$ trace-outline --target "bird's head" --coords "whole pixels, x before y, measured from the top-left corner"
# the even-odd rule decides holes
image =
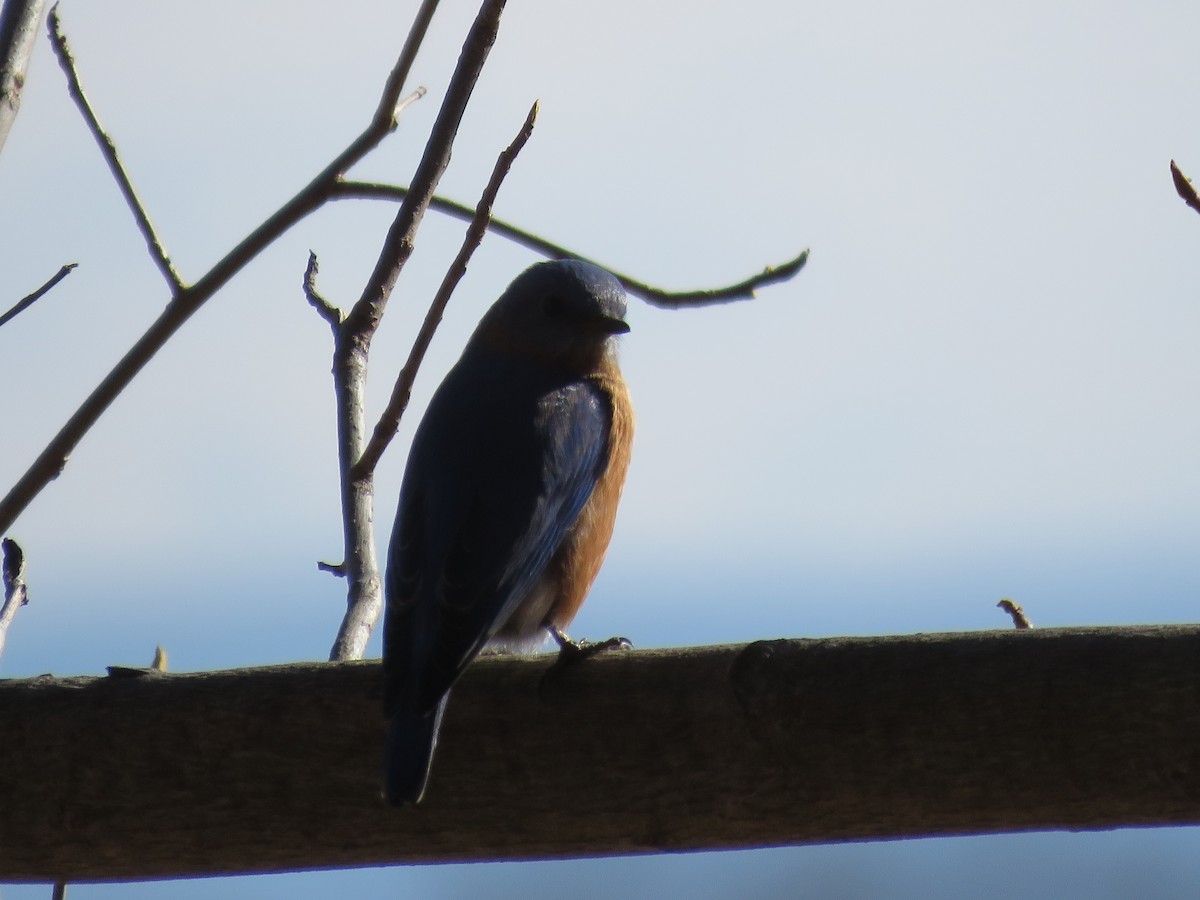
[[[518,276],[485,315],[472,339],[472,344],[481,343],[493,350],[527,356],[570,370],[585,373],[594,370],[610,353],[613,336],[630,331],[625,319],[626,305],[624,288],[614,276],[593,264],[577,260],[559,260],[534,265]]]

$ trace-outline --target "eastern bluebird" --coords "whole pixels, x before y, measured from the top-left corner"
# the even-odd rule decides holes
[[[615,336],[627,332],[625,294],[616,277],[593,265],[574,260],[536,264],[520,275],[485,314],[460,357],[435,394],[415,434],[404,477],[387,563],[384,644],[385,712],[389,718],[383,795],[393,805],[418,802],[424,793],[440,722],[451,686],[484,646],[533,650],[550,634],[564,646],[570,645],[563,632],[578,610],[599,571],[608,546],[629,461],[634,418],[627,388],[617,366]]]

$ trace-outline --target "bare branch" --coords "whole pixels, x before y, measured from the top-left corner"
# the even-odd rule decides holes
[[[458,127],[482,69],[496,38],[505,0],[485,0],[470,30],[409,190],[385,239],[382,251],[362,295],[347,318],[349,330],[360,335],[356,340],[365,340],[368,346],[401,270],[412,252],[418,227],[439,181],[449,162]]]
[[[360,297],[337,330],[333,362],[337,415],[337,432],[344,541],[344,563],[348,586],[347,610],[330,653],[330,660],[341,661],[362,658],[369,636],[382,611],[382,583],[374,544],[373,475],[357,476],[354,470],[366,446],[365,391],[370,344],[400,272],[413,251],[416,233],[439,179],[448,165],[457,129],[497,34],[505,0],[485,0],[470,29],[412,183],[389,230],[375,266]]]
[[[789,280],[807,264],[809,252],[806,248],[796,257],[776,266],[767,266],[759,273],[740,282],[718,288],[683,291],[666,291],[632,279],[625,283],[628,291],[639,296],[652,305],[664,308],[678,308],[718,304],[745,299],[752,299],[759,288]]]
[[[340,309],[323,298],[316,289],[316,279],[319,269],[316,253],[310,251],[303,284],[305,296],[310,304],[317,310],[318,314],[336,330],[340,326],[343,319],[343,315]]]
[[[1191,182],[1182,172],[1173,160],[1170,160],[1170,169],[1173,182],[1177,192],[1187,205],[1200,213],[1200,197]]]
[[[655,306],[666,308],[709,305],[754,298],[756,289],[788,280],[800,271],[807,262],[809,251],[805,249],[796,257],[780,265],[765,268],[761,273],[734,284],[718,288],[684,291],[670,291],[650,285],[590,258],[505,221],[493,218],[488,225],[488,230],[551,259],[573,258],[591,262],[610,272],[621,281],[628,292]],[[409,192],[408,188],[393,185],[342,180],[335,187],[331,199],[370,199],[403,200]],[[468,222],[475,213],[471,207],[440,196],[433,196],[428,207],[445,214]]]
[[[363,453],[354,467],[354,477],[362,477],[374,472],[380,458],[395,435],[402,416],[408,404],[417,372],[453,293],[466,270],[470,259],[485,235],[496,196],[513,163],[532,133],[539,108],[535,101],[516,139],[499,155],[490,179],[478,203],[458,254],[446,273],[428,311],[408,357],[395,383],[390,399]]]
[[[399,105],[388,91],[381,102],[387,105],[388,115],[375,114],[371,123],[342,153],[290,200],[240,242],[201,278],[178,292],[155,321],[94,390],[49,443],[30,467],[0,502],[0,532],[6,531],[37,494],[63,470],[72,450],[103,414],[112,402],[151,359],[198,309],[264,249],[294,225],[319,207],[328,199],[337,180],[396,128],[395,110],[418,96],[420,91]],[[401,59],[414,57],[416,50],[408,51],[420,38],[410,35]],[[394,81],[401,69],[405,75],[408,70],[398,65],[391,76]],[[427,2],[422,10],[433,6]]]
[[[101,126],[82,88],[67,41],[62,34],[56,6],[51,12],[52,42],[61,65],[68,78],[69,92],[83,114],[90,130],[100,146],[155,261],[175,294],[184,287],[184,283],[174,268],[120,160],[114,143]],[[422,87],[402,99],[400,95],[439,0],[425,0],[410,31],[397,62],[389,76],[383,95],[374,115],[370,131],[382,137],[396,128],[400,113],[426,93]],[[344,172],[362,156],[350,157],[345,155],[335,161],[336,172]]]
[[[83,90],[68,43],[62,31],[57,6],[50,11],[49,27],[52,46],[68,81],[68,91],[83,115],[88,127],[98,144],[125,200],[133,215],[153,260],[166,280],[173,295],[177,294],[186,286],[173,264],[121,162],[114,143],[100,124]]]
[[[981,631],[977,633],[805,640],[616,653],[593,658],[548,681],[553,655],[480,659],[464,672],[447,713],[429,791],[420,808],[385,808],[379,790],[383,739],[380,663],[316,664],[149,677],[0,680],[0,728],[6,756],[22,763],[0,767],[0,881],[125,880],[422,862],[535,859],[726,849],[941,835],[1184,824],[1200,822],[1200,723],[1195,696],[1200,677],[1200,626]]]
[[[26,75],[46,0],[5,0],[0,6],[0,149],[4,144],[18,113]]]
[[[17,610],[28,603],[28,593],[25,581],[25,560],[23,551],[14,540],[6,538],[0,542],[3,552],[2,578],[5,598],[0,610],[0,656],[2,656],[6,640],[7,632],[15,617]]]
[[[77,267],[78,263],[70,263],[61,267],[59,271],[44,284],[32,293],[28,295],[6,312],[0,316],[0,327],[5,324],[29,307],[47,293]]]

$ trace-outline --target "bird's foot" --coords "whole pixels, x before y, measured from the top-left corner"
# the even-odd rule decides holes
[[[613,650],[628,650],[633,648],[632,644],[627,638],[615,636],[600,642],[592,642],[585,640],[576,641],[567,636],[563,631],[556,626],[549,626],[549,632],[559,647],[559,656],[554,667],[559,668],[574,664],[602,652]]]

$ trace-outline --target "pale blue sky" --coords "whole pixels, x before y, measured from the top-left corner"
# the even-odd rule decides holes
[[[672,313],[633,303],[622,355],[640,419],[634,463],[608,564],[574,631],[581,635],[627,634],[641,647],[813,635],[1003,628],[996,599],[1012,595],[1043,625],[1195,621],[1200,587],[1200,429],[1195,400],[1200,379],[1200,219],[1173,194],[1168,159],[1200,179],[1199,7],[1191,3],[828,4],[556,3],[511,3],[441,192],[471,203],[535,97],[543,103],[540,124],[500,195],[496,213],[643,279],[680,289],[730,282],[812,247],[809,269],[750,303]],[[339,557],[328,330],[299,292],[307,250],[318,252],[325,296],[348,305],[363,286],[393,209],[346,203],[314,215],[266,253],[194,318],[79,446],[67,470],[12,529],[29,554],[33,603],[19,614],[0,675],[99,673],[107,663],[144,663],[161,642],[180,671],[324,657],[345,596],[314,561]],[[193,280],[314,174],[367,123],[416,3],[307,2],[174,3],[64,0],[60,9],[84,79],[183,275]],[[37,49],[20,117],[0,159],[5,307],[71,260],[81,265],[55,292],[0,332],[5,428],[0,474],[5,489],[162,306],[166,294],[44,41]],[[1057,872],[1077,881],[1100,859],[1126,873],[1149,867],[1200,877],[1200,835],[1183,831],[924,842],[549,866],[407,869],[222,885],[231,898],[381,885],[452,897],[491,870],[536,895],[573,877],[620,878],[625,892],[654,896],[666,877],[731,895],[750,869],[863,897],[881,866],[895,891],[920,897],[925,861],[960,878],[948,893],[975,892],[986,872],[1011,896]],[[418,158],[475,4],[447,0],[413,75],[431,91],[355,176],[404,183]],[[430,216],[375,346],[372,403],[378,409],[463,226]],[[533,257],[499,239],[488,239],[453,302],[415,390],[418,413],[484,308]],[[377,517],[385,543],[413,417],[380,469]],[[208,883],[151,890],[155,896],[193,896]],[[0,888],[0,898],[42,895]]]

